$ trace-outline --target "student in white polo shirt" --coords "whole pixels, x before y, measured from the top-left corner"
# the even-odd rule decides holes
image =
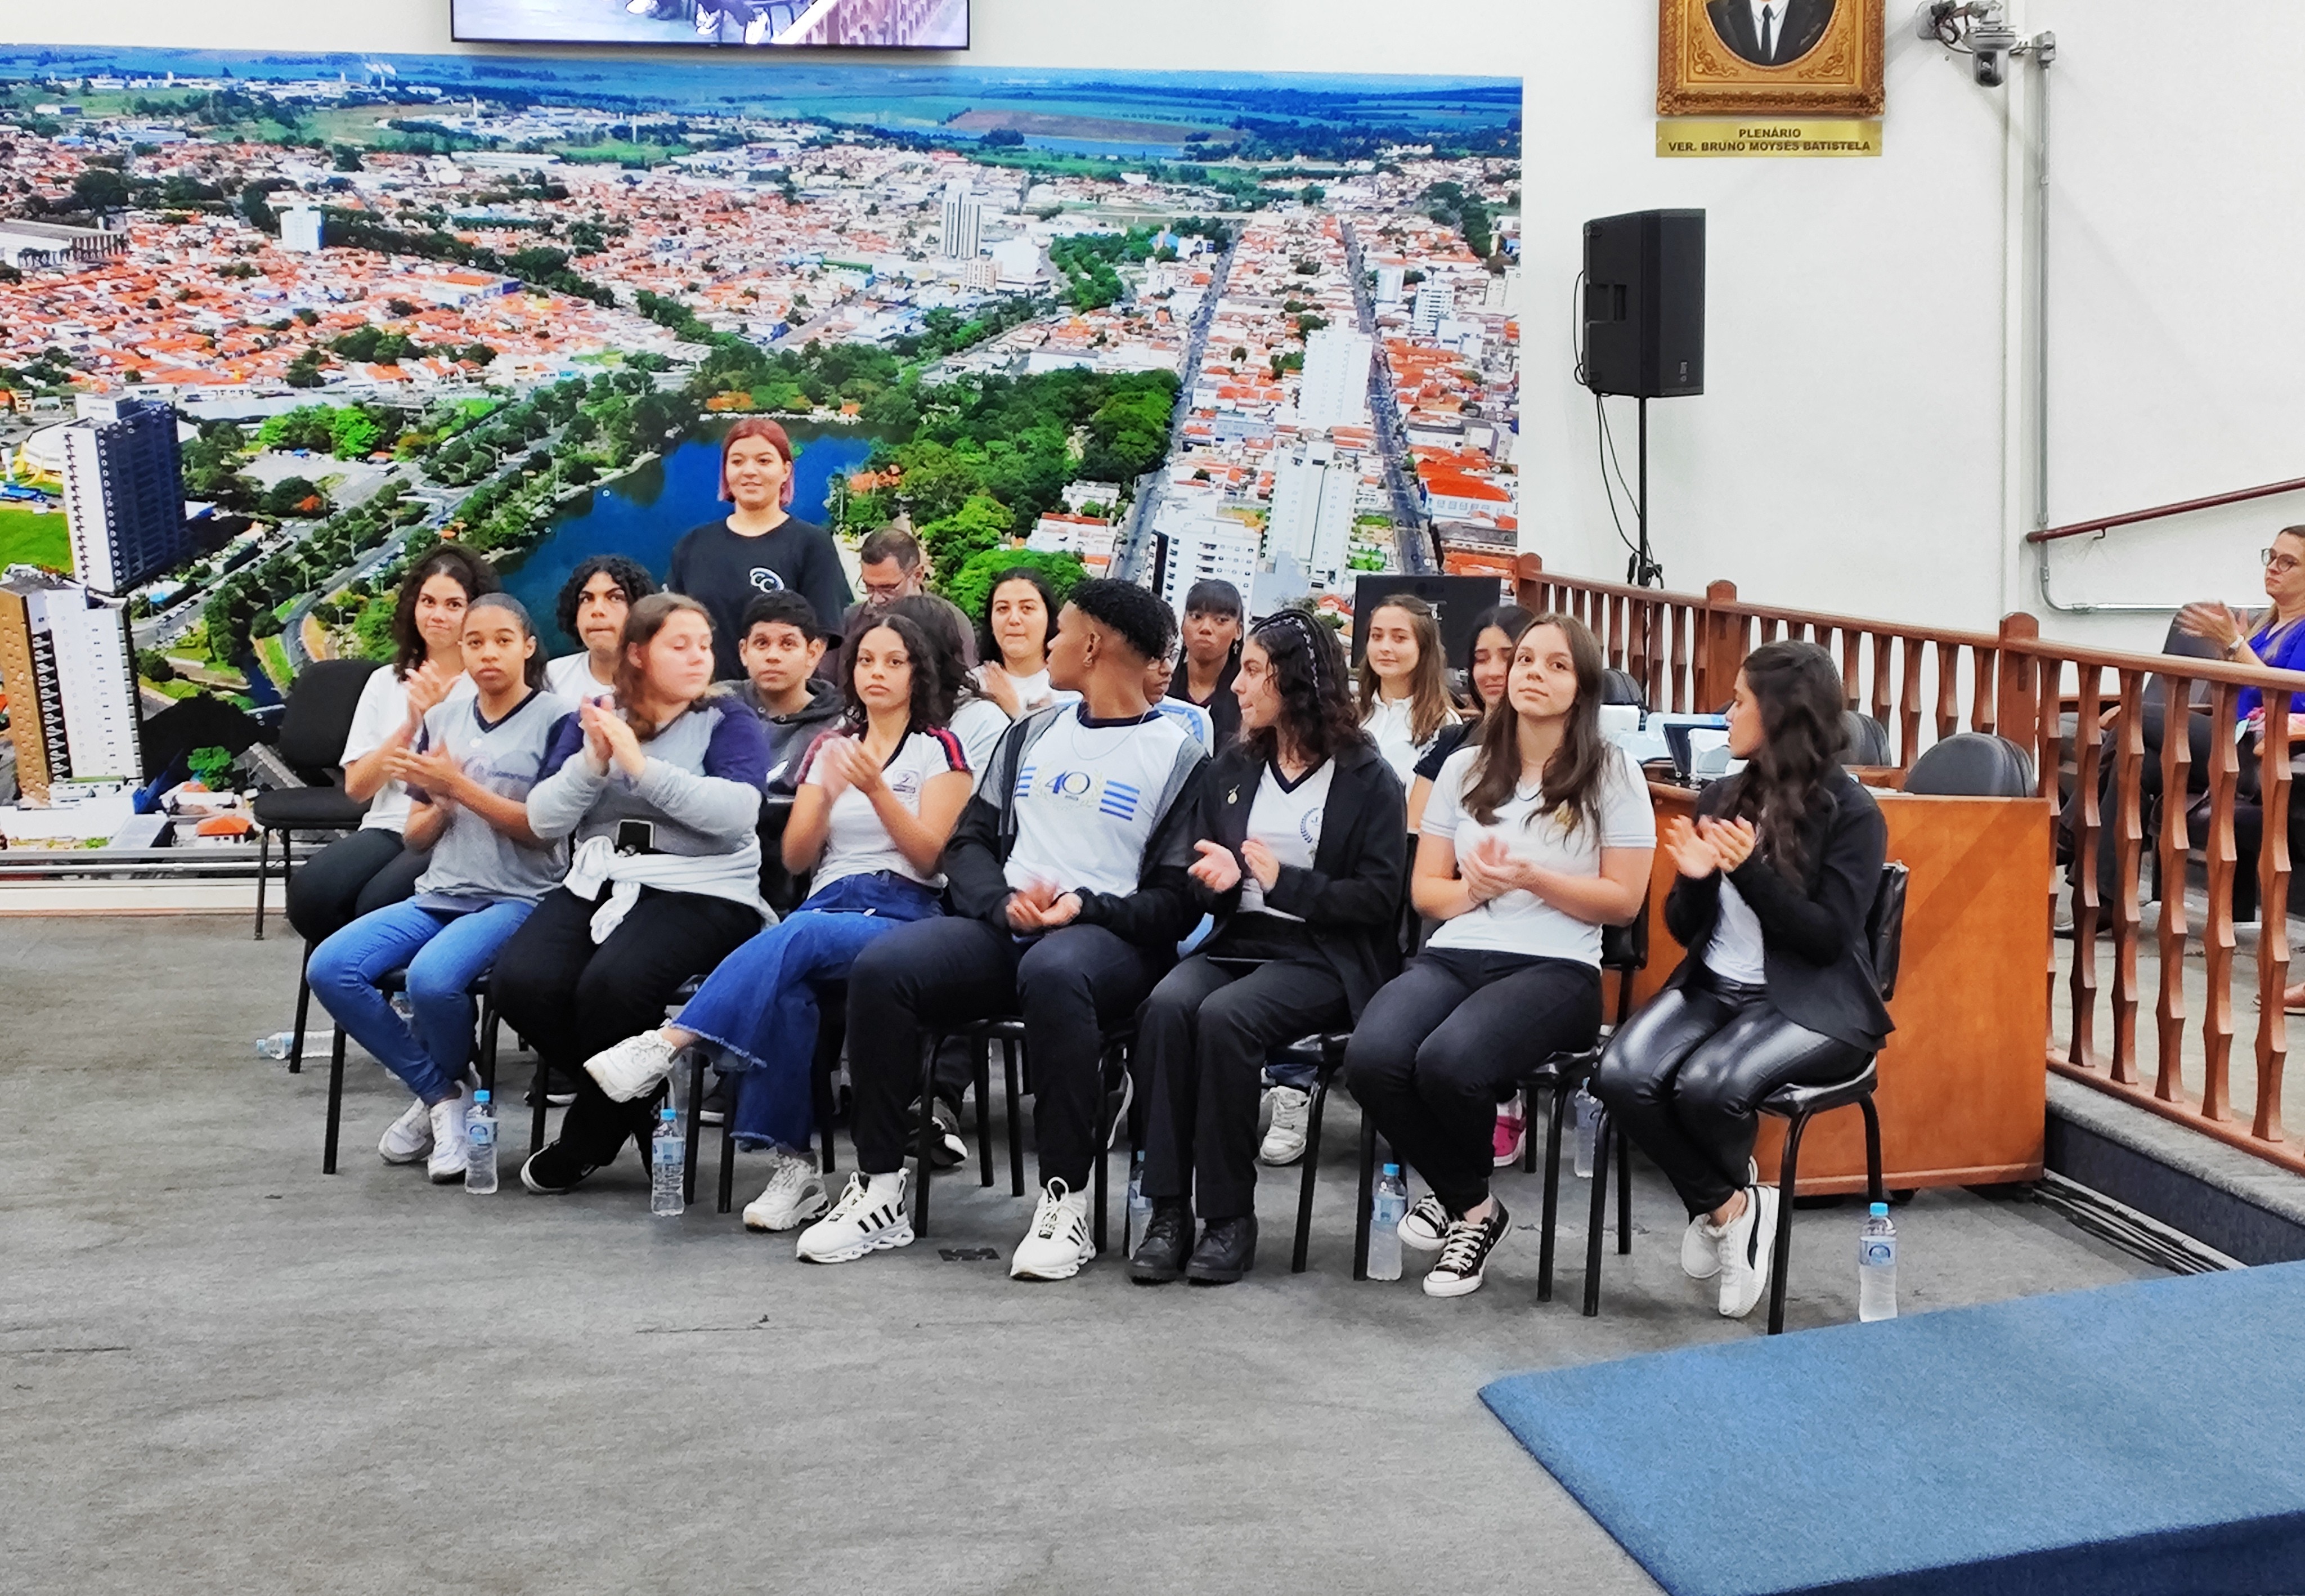
[[[1399,1226],[1403,1245],[1441,1255],[1423,1284],[1427,1295],[1458,1296],[1479,1288],[1488,1256],[1509,1230],[1510,1216],[1490,1187],[1496,1111],[1528,1068],[1552,1053],[1591,1047],[1600,1027],[1602,925],[1629,922],[1645,899],[1657,831],[1646,788],[1629,754],[1603,739],[1598,724],[1603,658],[1589,630],[1571,616],[1547,614],[1532,622],[1515,647],[1503,702],[1483,720],[1477,740],[1445,762],[1425,810],[1410,891],[1418,911],[1442,922],[1408,969],[1370,1000],[1346,1052],[1347,1083],[1365,1116],[1429,1186]]]
[[[383,1134],[378,1153],[390,1164],[426,1159],[434,1182],[454,1182],[464,1176],[467,1063],[474,1030],[470,986],[564,873],[565,853],[530,829],[524,801],[542,771],[555,729],[571,702],[542,690],[545,667],[529,617],[517,601],[498,591],[480,596],[464,610],[460,646],[463,669],[476,691],[430,708],[412,739],[387,751],[386,768],[410,793],[407,844],[430,856],[412,898],[365,914],[323,941],[313,952],[309,972],[314,994],[351,1035],[409,1087],[415,1099]],[[379,976],[404,968],[413,1018],[404,1021],[376,986]]]
[[[1346,1027],[1398,965],[1395,934],[1406,859],[1403,787],[1359,724],[1343,651],[1331,629],[1300,610],[1284,610],[1256,624],[1242,646],[1235,683],[1240,734],[1208,768],[1193,829],[1198,858],[1190,872],[1218,926],[1210,938],[1164,978],[1142,1009],[1134,1062],[1146,1093],[1144,1188],[1153,1213],[1130,1263],[1131,1278],[1150,1285],[1185,1277],[1211,1285],[1238,1280],[1254,1263],[1257,1231],[1254,1208],[1259,1082],[1270,1051],[1314,1032]],[[1205,1228],[1194,1243],[1195,1207]]]
[[[1022,1014],[1035,1090],[1034,1116],[1043,1191],[1031,1229],[1010,1262],[1016,1278],[1068,1278],[1093,1256],[1085,1195],[1098,1144],[1102,1030],[1130,1016],[1173,961],[1175,944],[1199,914],[1187,875],[1192,803],[1205,757],[1190,734],[1146,701],[1146,665],[1166,654],[1175,632],[1172,615],[1150,591],[1119,581],[1093,580],[1076,587],[1063,610],[1048,663],[1052,683],[1083,696],[1024,718],[1001,741],[943,856],[952,913],[906,926],[866,947],[850,972],[848,1031],[859,1171],[832,1211],[798,1238],[801,1259],[838,1263],[912,1241],[906,1199],[907,1106],[918,1090],[923,1033],[1005,1014]]]

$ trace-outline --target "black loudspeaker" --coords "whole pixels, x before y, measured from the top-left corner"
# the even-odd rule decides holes
[[[1690,396],[1704,391],[1705,213],[1700,209],[1665,209],[1593,219],[1584,226],[1583,381],[1596,394],[1648,397]]]
[[[1510,599],[1502,580],[1495,576],[1417,575],[1392,573],[1359,576],[1356,582],[1350,658],[1357,666],[1365,653],[1368,618],[1388,596],[1407,593],[1425,600],[1434,608],[1449,667],[1468,668],[1473,641],[1472,622],[1484,611]]]

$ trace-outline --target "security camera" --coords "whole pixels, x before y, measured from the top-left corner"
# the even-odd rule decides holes
[[[1981,87],[1996,88],[2005,83],[2010,58],[2020,40],[2017,32],[1996,16],[1992,21],[1977,22],[1969,29],[1966,40],[1972,53],[1975,81]]]

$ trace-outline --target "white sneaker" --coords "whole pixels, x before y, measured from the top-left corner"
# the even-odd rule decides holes
[[[1090,1234],[1087,1194],[1071,1192],[1061,1179],[1051,1179],[1045,1185],[1030,1230],[1013,1254],[1010,1273],[1013,1278],[1058,1280],[1071,1278],[1097,1253]]]
[[[429,1114],[432,1147],[427,1165],[429,1177],[434,1184],[447,1184],[461,1180],[465,1173],[467,1158],[465,1118],[470,1103],[469,1090],[460,1082],[456,1095],[430,1107]]]
[[[626,1103],[651,1092],[672,1073],[676,1051],[659,1031],[651,1030],[621,1040],[586,1061],[584,1067],[611,1100]]]
[[[779,1148],[771,1151],[771,1175],[764,1193],[742,1210],[744,1227],[757,1232],[779,1232],[792,1229],[823,1214],[831,1202],[814,1158]]]
[[[1742,1212],[1721,1231],[1719,1245],[1720,1272],[1718,1311],[1723,1317],[1741,1319],[1748,1315],[1766,1292],[1772,1262],[1779,1196],[1774,1186],[1756,1185],[1747,1188],[1747,1202]]]
[[[744,41],[747,46],[757,47],[769,38],[769,20],[765,14],[753,16],[745,25],[744,31]]]
[[[1711,1223],[1708,1215],[1700,1213],[1690,1219],[1680,1242],[1680,1266],[1688,1278],[1699,1281],[1713,1279],[1720,1273],[1720,1239],[1723,1233]]]
[[[430,1109],[420,1098],[414,1098],[407,1109],[387,1128],[378,1143],[378,1154],[387,1164],[401,1165],[415,1162],[426,1157],[434,1146]]]
[[[840,1263],[861,1258],[873,1251],[907,1246],[915,1239],[906,1204],[907,1172],[880,1175],[853,1174],[840,1199],[825,1217],[805,1228],[796,1241],[796,1258],[816,1263]]]
[[[1437,1252],[1443,1245],[1451,1225],[1456,1222],[1438,1198],[1429,1192],[1418,1197],[1395,1227],[1403,1247],[1423,1253]]]
[[[1270,1167],[1285,1167],[1295,1163],[1303,1156],[1306,1144],[1310,1096],[1309,1092],[1288,1086],[1274,1086],[1271,1092],[1272,1113],[1270,1125],[1259,1151],[1260,1160]]]

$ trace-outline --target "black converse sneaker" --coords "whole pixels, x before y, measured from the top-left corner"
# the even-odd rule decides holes
[[[1453,1297],[1471,1294],[1482,1286],[1485,1261],[1509,1230],[1510,1218],[1504,1204],[1493,1197],[1489,1217],[1479,1222],[1458,1218],[1449,1227],[1435,1267],[1424,1278],[1423,1287],[1426,1295],[1437,1297]]]

